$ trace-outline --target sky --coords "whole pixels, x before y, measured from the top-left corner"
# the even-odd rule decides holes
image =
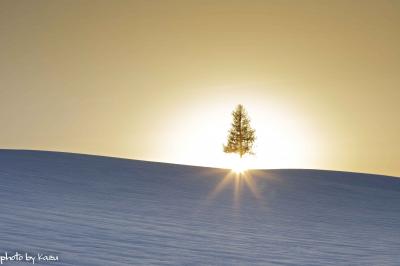
[[[311,168],[350,171],[400,176],[400,1],[377,0],[255,1],[222,0],[182,1],[139,1],[1,0],[0,6],[0,148],[51,150],[104,155],[145,160],[220,167],[228,167],[235,159],[222,151],[231,122],[231,113],[237,104],[244,104],[256,132],[255,155],[246,159],[253,168]]]

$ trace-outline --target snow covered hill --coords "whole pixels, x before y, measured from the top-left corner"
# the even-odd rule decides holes
[[[342,172],[310,170],[265,170],[251,172],[256,195],[243,179],[240,193],[236,192],[234,178],[226,180],[226,186],[220,188],[217,194],[216,188],[229,172],[224,170],[75,154],[31,151],[0,150],[0,255],[7,253],[51,254],[59,256],[59,262],[34,263],[37,265],[385,265],[400,265],[400,179],[392,177]],[[15,265],[14,261],[4,265]]]

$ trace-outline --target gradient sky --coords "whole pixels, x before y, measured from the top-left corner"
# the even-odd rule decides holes
[[[0,6],[0,148],[56,150],[198,165],[225,166],[225,158],[222,149],[235,105],[241,103],[246,107],[257,135],[256,155],[252,160],[257,168],[316,168],[375,173],[400,176],[400,1],[348,1],[283,1],[189,1],[143,1],[1,0]]]

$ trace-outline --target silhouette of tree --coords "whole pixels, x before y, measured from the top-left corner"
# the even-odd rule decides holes
[[[229,131],[227,145],[222,146],[225,153],[238,153],[241,159],[244,154],[254,154],[252,150],[254,141],[256,140],[255,134],[255,130],[251,128],[250,124],[250,120],[244,107],[240,103],[232,113],[233,118],[232,127]]]

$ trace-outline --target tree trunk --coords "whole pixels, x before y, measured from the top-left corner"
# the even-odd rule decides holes
[[[240,108],[239,117],[239,151],[240,157],[241,159],[243,154],[242,141],[242,111]]]

